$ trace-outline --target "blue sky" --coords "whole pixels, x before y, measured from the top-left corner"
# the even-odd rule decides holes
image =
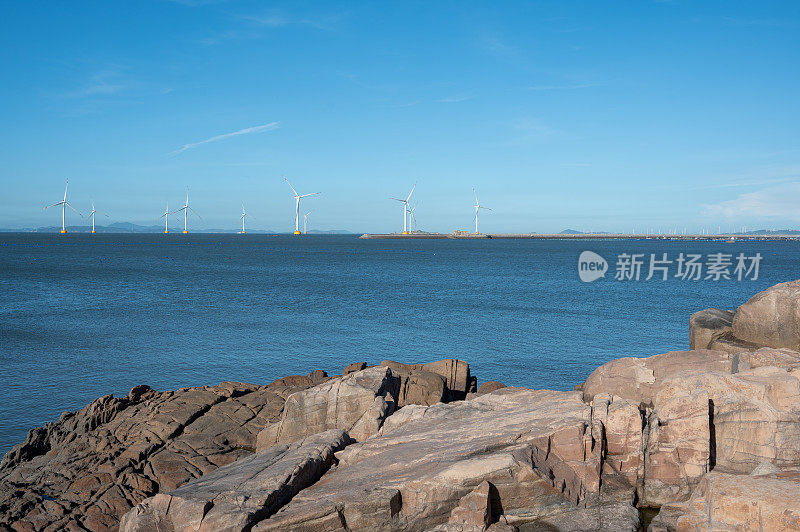
[[[155,224],[166,202],[180,207],[188,184],[193,208],[204,217],[197,227],[236,228],[242,200],[252,214],[251,227],[287,231],[293,226],[294,203],[282,173],[302,192],[323,192],[304,203],[315,228],[360,231],[398,231],[402,221],[399,205],[388,197],[406,195],[415,181],[419,228],[441,231],[472,227],[472,186],[491,211],[481,216],[482,231],[558,231],[566,228],[604,230],[767,227],[800,228],[800,2],[740,1],[343,2],[139,1],[131,2],[4,2],[0,19],[0,172],[4,193],[0,201],[0,227],[56,225],[59,214],[41,207],[59,200],[69,176],[71,204],[87,212],[90,195],[111,220]]]

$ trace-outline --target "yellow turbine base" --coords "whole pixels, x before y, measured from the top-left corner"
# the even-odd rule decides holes
[[[240,232],[240,234],[246,234],[245,231],[241,231],[243,232]]]
[[[94,230],[92,230],[91,233],[93,234],[97,231]]]
[[[167,234],[168,232],[168,230],[165,230],[164,233]]]
[[[64,229],[63,229],[59,232],[62,234],[66,234],[68,232]]]
[[[188,232],[189,231],[185,230],[181,232],[184,234],[188,234]]]
[[[410,234],[406,231],[403,231],[402,233],[403,235],[407,235]]]
[[[299,235],[302,233],[299,231],[295,231],[294,233],[295,235]]]

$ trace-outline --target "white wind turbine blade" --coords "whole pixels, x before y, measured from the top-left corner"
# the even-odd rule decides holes
[[[473,191],[475,199],[475,205],[479,205],[479,201],[478,200],[476,191],[474,187],[473,186]]]
[[[479,206],[480,209],[491,210],[493,209],[487,207],[481,206]]]
[[[67,196],[68,183],[68,179],[66,180],[65,189],[64,197],[63,201],[66,202]]]
[[[392,197],[388,198],[390,199],[404,203],[407,203],[407,201],[405,200]]]
[[[408,202],[414,191],[416,186],[416,183],[415,183],[411,191],[405,201]]]
[[[195,212],[192,208],[187,206],[186,208],[201,220],[203,220],[201,216]]]
[[[45,207],[43,207],[43,210],[46,210],[52,207],[60,205],[65,202],[61,201],[63,202],[58,202],[51,205],[49,205]]]
[[[82,213],[69,204],[68,202],[64,202],[64,204],[70,208],[75,212],[81,216],[83,219],[83,217]]]
[[[296,197],[300,196],[299,195],[285,176],[286,175],[282,176],[287,183],[289,185],[295,196]]]
[[[320,192],[314,192],[316,193],[312,193],[301,195],[298,197],[303,198],[309,196],[321,194]]]

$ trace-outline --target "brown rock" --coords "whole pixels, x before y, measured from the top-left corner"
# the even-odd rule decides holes
[[[355,372],[360,371],[367,368],[367,362],[357,362],[348,365],[343,371],[342,375],[346,375]]]
[[[734,312],[712,308],[693,313],[690,317],[689,334],[691,350],[700,349],[709,349],[712,342],[721,336],[731,331],[731,328]]]
[[[788,348],[794,350],[800,350],[800,280],[774,285],[766,290],[757,294],[737,309],[732,324],[732,332],[736,338],[762,346],[777,348]]]
[[[490,393],[499,389],[505,388],[505,385],[497,381],[489,381],[481,384],[477,389],[477,393],[482,395],[483,394]]]
[[[465,398],[467,393],[471,391],[474,384],[474,379],[470,376],[469,364],[463,361],[455,359],[447,359],[424,364],[405,364],[388,360],[381,362],[379,366],[384,366],[396,369],[401,369],[409,371],[414,370],[421,370],[435,373],[444,377],[447,393],[446,400],[461,400]]]
[[[258,435],[257,450],[262,450],[277,443],[287,443],[334,428],[347,431],[355,440],[362,440],[375,433],[380,429],[384,419],[394,411],[399,381],[388,367],[377,366],[339,377],[333,378],[319,385],[290,395],[286,401],[280,420],[265,429]]]
[[[327,373],[321,370],[316,370],[306,375],[292,375],[277,379],[270,384],[270,386],[302,387],[310,387],[321,383],[328,379]]]
[[[194,480],[169,493],[161,493],[140,503],[123,517],[120,524],[120,532],[145,532],[156,530],[225,532],[246,530],[255,523],[273,513],[299,491],[316,481],[331,465],[335,452],[343,448],[351,441],[344,431],[332,430],[310,436],[288,445],[277,445],[218,469],[202,478]]]
[[[0,522],[23,528],[29,523],[37,530],[102,530],[115,529],[121,517],[136,503],[155,494],[158,489],[170,489],[253,453],[257,435],[268,423],[278,420],[285,399],[280,394],[302,388],[275,388],[237,383],[223,383],[217,386],[190,388],[166,392],[155,391],[146,386],[135,386],[125,398],[108,396],[97,399],[78,412],[64,413],[58,421],[30,431],[27,439],[9,452],[0,463]]]

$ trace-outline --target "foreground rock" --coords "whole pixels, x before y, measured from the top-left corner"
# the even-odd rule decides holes
[[[280,426],[281,419],[288,419],[280,443],[289,443],[338,426],[363,439],[380,429],[383,419],[394,410],[402,379],[385,367],[368,369],[360,376],[330,379],[321,371],[281,378],[267,386],[233,383],[163,392],[137,386],[125,397],[106,396],[93,402],[79,412],[65,413],[59,421],[31,431],[26,441],[12,449],[0,462],[0,531],[7,525],[20,530],[58,530],[62,529],[115,530],[121,517],[139,502],[160,492],[167,492],[254,453],[258,445],[258,436],[265,428]],[[414,389],[419,397],[446,397],[445,377],[422,370],[415,370],[419,375],[435,377],[433,388],[426,389],[424,378],[405,388]],[[441,367],[457,366],[468,373],[468,365],[460,361],[442,361]],[[332,410],[313,404],[325,398]],[[327,387],[329,396],[314,388]],[[296,393],[312,389],[316,390],[304,396]],[[288,398],[292,398],[288,408],[283,408]]]
[[[480,525],[481,515],[491,509],[487,524],[500,522],[517,525],[548,519],[580,509],[597,508],[603,496],[612,496],[616,502],[630,507],[629,522],[616,523],[620,530],[636,530],[638,515],[630,505],[634,489],[621,478],[608,482],[609,494],[600,492],[603,441],[593,440],[592,408],[583,402],[579,393],[504,388],[469,401],[415,408],[421,415],[410,416],[407,422],[383,434],[352,445],[336,455],[340,463],[318,482],[297,495],[279,511],[254,527],[254,531],[281,530],[426,530],[437,526]],[[477,506],[482,490],[477,491],[471,503],[463,500],[486,482],[492,486],[492,499],[484,509]]]
[[[743,305],[738,308],[732,322],[732,332],[735,337],[745,341],[762,346],[777,348],[788,348],[796,351],[800,349],[800,280],[776,285],[756,295]]]
[[[96,400],[80,411],[63,415],[59,421],[33,430],[24,443],[17,446],[5,456],[0,467],[0,520],[21,529],[42,529],[85,528],[91,530],[113,529],[131,506],[161,490],[170,490],[252,453],[255,449],[257,433],[281,414],[286,395],[302,387],[258,386],[237,383],[223,383],[218,386],[181,389],[173,392],[158,392],[145,387],[135,387],[127,397],[107,396]]]
[[[167,494],[162,493],[140,503],[122,519],[120,530],[124,532],[146,532],[155,530],[192,531],[207,531],[246,530],[260,520],[273,513],[299,491],[315,482],[331,465],[335,453],[351,442],[346,433],[340,430],[332,430],[311,436],[291,444],[274,446],[230,464]]]

